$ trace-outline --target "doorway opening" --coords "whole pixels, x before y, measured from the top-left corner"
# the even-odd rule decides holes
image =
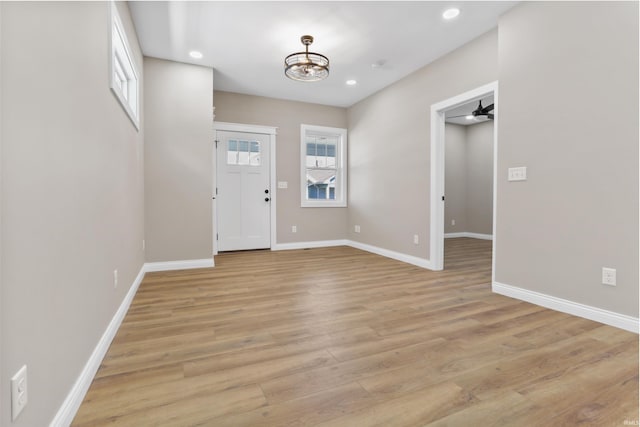
[[[430,262],[433,270],[444,270],[444,251],[445,207],[446,200],[445,193],[445,122],[447,113],[471,102],[477,102],[489,96],[493,96],[494,108],[492,112],[493,132],[493,184],[492,217],[492,282],[495,271],[496,221],[497,153],[498,146],[497,139],[498,105],[498,82],[496,81],[431,105],[431,176],[430,213],[431,217],[430,226]]]

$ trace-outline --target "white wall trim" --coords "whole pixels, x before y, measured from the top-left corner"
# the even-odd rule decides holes
[[[430,263],[434,270],[442,270],[444,266],[444,203],[442,199],[445,193],[444,184],[445,175],[444,152],[445,112],[470,101],[476,100],[486,95],[493,93],[494,97],[495,111],[493,144],[494,150],[494,160],[493,183],[494,187],[493,198],[493,236],[496,236],[496,228],[497,170],[497,158],[498,136],[497,128],[498,124],[498,82],[495,81],[431,105],[430,116],[430,222]],[[492,256],[492,278],[495,271],[496,238],[494,241]]]
[[[351,240],[345,239],[343,240],[311,241],[305,242],[298,242],[277,244],[272,247],[273,251],[288,250],[295,250],[313,248],[344,246],[348,246],[365,251],[369,252],[417,266],[428,269],[432,269],[431,264],[429,260],[409,255]]]
[[[409,255],[378,247],[355,241],[348,241],[348,245],[355,248],[376,254],[400,261],[427,269],[433,269],[430,260]]]
[[[50,424],[50,427],[65,427],[70,425],[78,410],[101,364],[103,359],[125,316],[143,278],[146,270],[146,263],[141,268],[133,283],[115,314],[110,322],[80,374],[60,408]]]
[[[269,135],[270,161],[269,169],[270,195],[270,247],[276,246],[277,234],[277,196],[276,173],[276,143],[277,127],[213,121],[214,133],[214,143],[217,138],[217,131],[228,131]],[[217,203],[216,198],[213,198],[213,208],[212,212],[213,232],[212,236],[213,242],[213,254],[218,255],[217,224]],[[213,185],[214,193],[217,186],[217,147],[214,145],[212,162],[213,172]]]
[[[215,267],[214,261],[212,256],[212,258],[203,259],[185,260],[178,261],[156,262],[145,263],[144,268],[146,272],[153,272],[175,270],[202,268]]]
[[[277,127],[257,125],[253,125],[227,122],[214,121],[214,130],[251,133],[277,135]]]
[[[304,242],[279,243],[271,247],[272,251],[290,250],[294,250],[314,248],[330,247],[341,246],[349,246],[349,241],[344,239],[340,240],[313,241]]]
[[[493,281],[492,290],[495,293],[521,300],[528,302],[547,308],[577,316],[626,330],[638,334],[640,330],[638,318],[633,317],[594,307],[582,304],[556,297]]]
[[[462,237],[479,239],[486,240],[493,240],[493,236],[494,235],[469,232],[456,232],[452,233],[446,233],[444,234],[444,238],[457,238]]]

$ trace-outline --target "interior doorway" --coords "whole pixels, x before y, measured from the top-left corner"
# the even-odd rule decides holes
[[[433,270],[442,270],[444,266],[444,237],[445,205],[446,201],[445,192],[445,117],[447,113],[471,102],[476,102],[488,96],[493,96],[494,107],[492,111],[493,131],[493,217],[492,234],[493,238],[492,275],[494,274],[496,238],[496,195],[497,173],[497,153],[498,93],[498,82],[496,81],[437,103],[431,106],[431,181],[430,212],[431,216],[430,227],[430,261]]]

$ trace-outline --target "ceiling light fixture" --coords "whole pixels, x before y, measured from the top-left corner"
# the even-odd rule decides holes
[[[357,81],[352,79],[351,80],[347,80],[346,83],[347,85],[352,86],[357,84]]]
[[[313,43],[313,37],[309,35],[302,35],[301,40],[302,44],[305,45],[305,52],[298,52],[287,56],[284,61],[285,69],[285,74],[289,79],[300,81],[313,82],[322,80],[329,76],[329,60],[326,56],[313,52],[309,52],[309,45]]]
[[[190,51],[189,54],[189,56],[195,59],[201,59],[203,58],[203,54],[201,52],[197,51]]]
[[[460,10],[456,8],[451,8],[444,11],[442,15],[444,19],[448,20],[452,19],[456,17],[460,14]]]

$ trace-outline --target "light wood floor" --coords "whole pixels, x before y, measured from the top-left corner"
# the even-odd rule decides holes
[[[491,242],[463,238],[446,240],[445,272],[433,272],[347,247],[277,252],[261,251],[218,255],[215,268],[147,274],[118,333],[74,421],[74,426],[280,426],[284,425],[361,426],[621,426],[638,421],[638,335],[490,293]]]

